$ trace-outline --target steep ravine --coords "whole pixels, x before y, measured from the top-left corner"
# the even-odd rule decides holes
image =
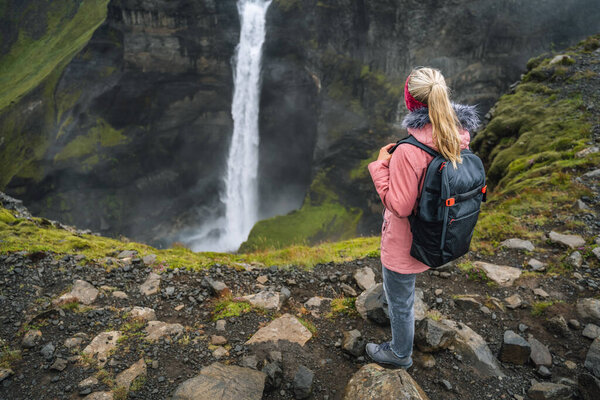
[[[235,1],[152,1],[114,0],[108,3],[106,22],[96,30],[88,45],[67,64],[61,64],[34,88],[0,111],[2,174],[2,189],[24,200],[33,212],[113,235],[121,234],[162,246],[180,238],[179,234],[224,212],[218,199],[232,127],[230,112],[232,89],[231,56],[238,41],[239,25]],[[570,4],[553,0],[538,6],[526,1],[478,2],[460,1],[440,7],[437,2],[325,1],[275,0],[268,13],[261,106],[261,140],[260,191],[263,217],[285,213],[304,204],[311,206],[303,236],[290,240],[311,242],[375,232],[379,222],[378,203],[362,170],[363,163],[382,142],[403,134],[394,127],[403,110],[399,105],[403,77],[413,65],[428,64],[444,69],[459,101],[478,102],[483,113],[520,73],[526,59],[554,45],[571,44],[598,29],[599,12],[592,1],[580,0]],[[12,12],[10,28],[33,23],[22,14]],[[52,21],[53,14],[40,7],[37,20]],[[2,50],[5,56],[13,42],[4,39]],[[272,222],[283,230],[288,224],[285,219]],[[266,231],[266,245],[282,244],[273,242]]]

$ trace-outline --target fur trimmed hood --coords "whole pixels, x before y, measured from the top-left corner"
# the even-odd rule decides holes
[[[480,119],[475,106],[452,103],[455,112],[462,127],[471,133],[479,127]],[[402,126],[405,128],[421,129],[426,125],[430,123],[428,108],[424,107],[411,112],[405,116],[402,122]]]

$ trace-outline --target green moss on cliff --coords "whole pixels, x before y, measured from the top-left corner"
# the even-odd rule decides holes
[[[67,0],[57,0],[50,3],[50,8],[46,16],[47,29],[44,35],[38,39],[32,39],[23,28],[20,32],[17,41],[13,45],[8,53],[0,59],[0,85],[3,89],[0,95],[0,111],[9,104],[36,87],[63,62],[70,59],[85,46],[95,30],[105,20],[108,0],[82,1],[80,5],[75,2]],[[72,15],[73,7],[78,7],[73,19],[65,20],[67,16]]]
[[[97,152],[102,147],[110,147],[122,144],[127,143],[128,138],[122,134],[123,130],[116,130],[105,121],[99,118],[96,125],[85,135],[77,136],[64,147],[60,152],[55,155],[54,160],[59,161],[75,158],[80,158]],[[88,166],[94,165],[99,160],[96,154],[85,161]]]

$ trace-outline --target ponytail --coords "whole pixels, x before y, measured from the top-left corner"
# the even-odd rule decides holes
[[[452,106],[448,94],[448,90],[443,76],[438,70],[430,68],[421,68],[411,72],[408,90],[413,97],[427,105],[429,114],[429,118],[432,125],[433,139],[437,146],[438,151],[456,168],[457,162],[462,164],[461,151],[461,142],[459,130],[460,123]]]

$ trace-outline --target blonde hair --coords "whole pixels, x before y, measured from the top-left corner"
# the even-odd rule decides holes
[[[415,99],[423,103],[428,105],[429,118],[432,124],[433,139],[437,146],[439,152],[456,167],[456,163],[462,163],[462,159],[460,153],[460,148],[461,142],[459,130],[460,123],[451,104],[448,93],[449,90],[447,86],[444,78],[440,71],[436,69],[423,67],[416,69],[411,72],[408,84],[408,90]]]

